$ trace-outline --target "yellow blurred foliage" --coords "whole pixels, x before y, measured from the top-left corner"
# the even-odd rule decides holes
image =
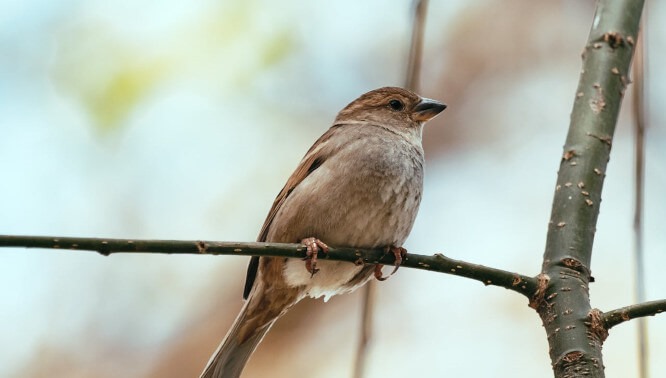
[[[155,87],[178,77],[195,79],[202,76],[213,87],[233,90],[247,86],[262,72],[276,65],[292,52],[296,45],[291,25],[255,16],[262,10],[253,2],[239,2],[228,6],[216,5],[213,10],[202,8],[197,15],[163,33],[148,37],[148,41],[135,39],[133,28],[142,27],[134,23],[120,28],[93,17],[64,26],[56,36],[58,46],[54,63],[53,78],[57,88],[75,99],[91,117],[92,126],[104,132],[120,128],[132,112],[149,97]]]

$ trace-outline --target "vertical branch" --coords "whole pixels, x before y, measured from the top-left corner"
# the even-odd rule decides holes
[[[421,68],[424,29],[428,0],[414,0],[412,24],[412,32],[404,87],[413,91],[418,91],[418,87]],[[354,367],[353,378],[363,378],[365,369],[365,362],[367,359],[368,348],[372,332],[372,325],[374,309],[375,286],[375,282],[373,281],[367,283],[364,288],[361,322],[361,334],[359,340]]]
[[[409,55],[406,75],[405,80],[405,88],[415,91],[418,91],[419,87],[423,44],[423,38],[428,1],[426,0],[415,0],[414,5],[412,24],[412,31]]]
[[[634,121],[635,147],[635,157],[634,218],[633,222],[635,267],[635,291],[636,303],[642,303],[646,301],[645,290],[645,282],[643,240],[643,225],[644,163],[645,155],[644,150],[645,118],[646,112],[644,96],[645,92],[645,36],[646,30],[643,26],[638,38],[635,61],[633,67],[634,86],[632,100]],[[638,332],[637,336],[638,346],[638,352],[639,378],[648,378],[648,343],[647,320],[642,317],[637,320]],[[644,26],[646,21],[644,20],[640,23]]]
[[[360,337],[355,360],[353,376],[355,378],[361,378],[364,376],[367,357],[368,347],[372,332],[372,324],[374,304],[374,299],[376,284],[374,281],[369,281],[363,288],[362,308]]]
[[[628,81],[628,74],[644,0],[599,0],[583,57],[583,68],[576,93],[568,132],[560,165],[548,229],[541,279],[542,287],[531,303],[538,311],[547,333],[553,370],[556,377],[568,377],[573,376],[604,377],[601,347],[606,335],[602,327],[598,327],[598,317],[592,316],[588,287],[591,280],[590,264],[604,178],[622,98]]]

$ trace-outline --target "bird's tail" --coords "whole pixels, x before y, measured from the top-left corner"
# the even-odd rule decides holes
[[[253,352],[277,319],[290,307],[300,299],[300,294],[298,290],[291,288],[282,288],[282,290],[271,290],[271,294],[266,294],[266,290],[255,285],[240,313],[229,331],[202,373],[199,378],[238,378]]]
[[[233,325],[209,361],[199,378],[235,378],[240,377],[242,371],[253,352],[276,320],[279,314],[271,319],[267,319],[259,324],[252,319],[250,312],[250,301],[247,301],[235,321]],[[250,323],[254,324],[257,328],[250,328]]]

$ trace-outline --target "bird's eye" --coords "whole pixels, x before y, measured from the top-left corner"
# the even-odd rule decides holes
[[[404,109],[404,105],[402,101],[395,99],[391,99],[388,104],[390,108],[396,111],[400,111]]]

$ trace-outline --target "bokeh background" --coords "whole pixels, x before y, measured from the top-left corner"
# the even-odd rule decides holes
[[[328,127],[339,109],[368,89],[403,83],[410,32],[410,1],[171,1],[30,0],[0,2],[0,233],[101,237],[253,241],[277,192],[313,141]],[[431,1],[426,26],[421,94],[446,102],[450,107],[424,130],[427,160],[426,190],[419,217],[406,247],[417,254],[444,253],[452,257],[534,275],[540,267],[555,180],[580,69],[580,57],[593,16],[594,1]],[[247,258],[222,256],[100,255],[92,253],[45,250],[2,249],[0,257],[0,377],[191,377],[197,375],[239,311]],[[376,317],[367,377],[543,377],[551,375],[545,335],[538,318],[520,295],[453,276],[404,269],[378,287]],[[247,366],[245,377],[350,377],[359,331],[361,296],[356,293],[329,301],[304,301],[280,321]],[[591,288],[593,305],[605,311],[633,303],[632,221],[633,153],[630,103],[625,100],[606,179],[592,267],[596,281]],[[666,2],[649,2],[647,55],[649,63],[645,231],[647,298],[666,298],[661,272],[666,264],[666,132],[663,108],[666,91]],[[604,349],[608,378],[636,376],[635,323],[614,327]],[[653,377],[666,370],[666,316],[649,319]]]

